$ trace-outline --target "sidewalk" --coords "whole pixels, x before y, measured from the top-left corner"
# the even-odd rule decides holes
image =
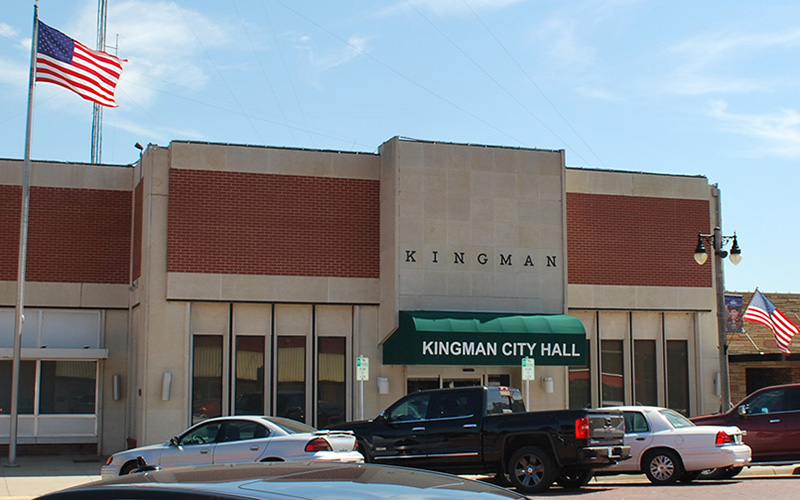
[[[8,467],[8,456],[0,457],[0,500],[28,500],[44,494],[100,479],[100,469],[105,457],[78,455],[80,456],[27,456],[17,457],[17,467]],[[756,466],[744,469],[734,480],[747,477],[770,477],[775,476],[792,477],[796,467],[799,471],[793,477],[800,477],[800,464],[793,466]],[[648,482],[644,475],[617,475],[613,476],[601,476],[592,480],[592,485],[596,482],[603,483]]]
[[[18,456],[16,460],[17,467],[8,467],[8,456],[0,457],[0,499],[4,500],[9,499],[19,500],[35,498],[40,495],[100,479],[100,468],[104,461],[104,457],[80,455],[78,456]]]

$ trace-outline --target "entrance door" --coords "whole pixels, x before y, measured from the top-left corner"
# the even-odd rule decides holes
[[[406,389],[408,394],[421,390],[451,387],[486,386],[507,386],[511,385],[510,367],[478,367],[474,368],[454,367],[439,367],[415,366],[409,368]]]

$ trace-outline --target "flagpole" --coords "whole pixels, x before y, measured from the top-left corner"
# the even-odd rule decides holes
[[[19,402],[19,385],[21,357],[22,333],[24,318],[24,296],[26,264],[29,208],[30,188],[30,171],[31,167],[30,152],[35,74],[35,66],[38,38],[38,0],[35,0],[32,35],[30,68],[29,75],[29,90],[27,111],[26,138],[24,156],[22,182],[22,199],[20,223],[20,235],[18,265],[14,347],[12,371],[9,445],[8,467],[16,467],[17,445]]]

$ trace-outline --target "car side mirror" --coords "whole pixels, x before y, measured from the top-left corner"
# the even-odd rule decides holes
[[[737,407],[737,412],[739,416],[744,416],[748,413],[748,409],[749,405],[739,405],[741,406]]]
[[[175,437],[172,437],[169,442],[171,446],[175,446],[175,447],[179,446],[179,439],[176,435]]]
[[[385,412],[381,412],[376,418],[377,422],[378,421],[388,422],[389,420]]]

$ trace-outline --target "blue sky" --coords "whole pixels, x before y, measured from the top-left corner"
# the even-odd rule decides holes
[[[739,291],[800,292],[796,252],[800,244],[796,203],[800,145],[800,5],[797,1],[525,0],[352,0],[345,2],[288,0],[175,1],[108,0],[108,51],[128,59],[117,91],[118,108],[104,111],[102,162],[127,165],[138,158],[134,143],[167,145],[171,140],[184,140],[373,152],[390,137],[402,136],[425,140],[565,150],[567,166],[705,176],[722,189],[723,234],[737,233],[744,258],[739,266],[726,265],[726,289]],[[0,158],[23,158],[33,1],[9,0],[0,16]],[[89,162],[92,104],[59,87],[42,83],[36,86],[32,159]],[[95,46],[97,0],[40,0],[40,19],[91,47]],[[659,241],[651,241],[652,259],[657,266]],[[697,241],[687,241],[687,259]]]

